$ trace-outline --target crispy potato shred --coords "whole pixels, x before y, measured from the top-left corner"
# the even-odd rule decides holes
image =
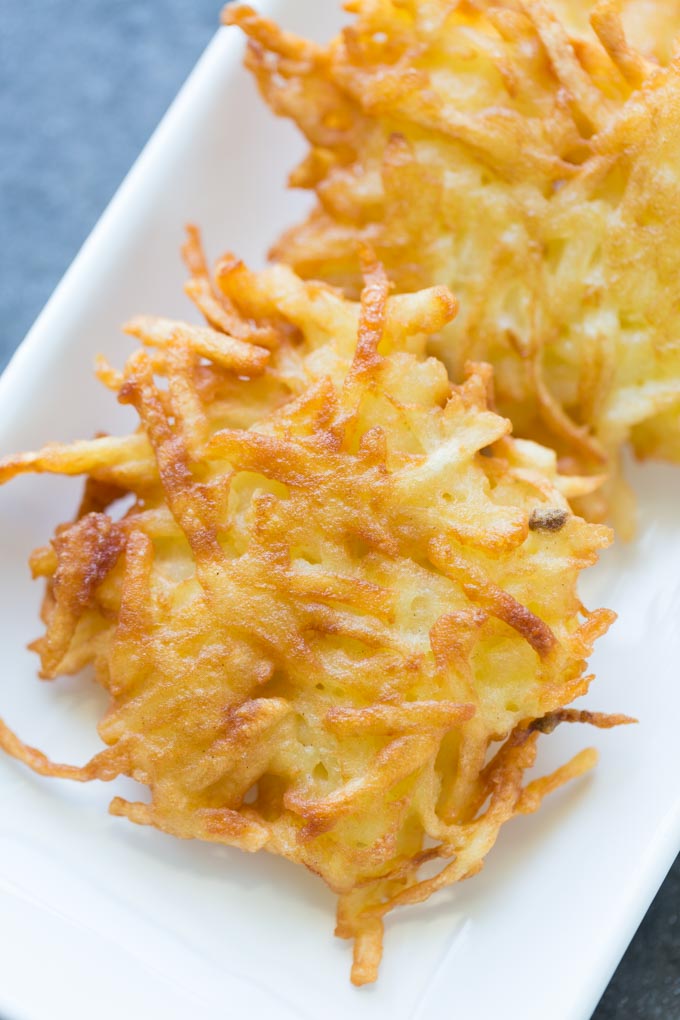
[[[111,702],[98,729],[106,747],[83,767],[53,763],[0,724],[0,747],[41,774],[84,781],[129,776],[150,789],[149,801],[112,800],[111,813],[177,836],[280,854],[318,873],[339,896],[337,935],[354,940],[353,982],[374,981],[382,952],[383,918],[395,905],[423,902],[432,892],[477,873],[505,821],[536,809],[545,794],[593,766],[595,751],[585,750],[551,776],[525,783],[539,735],[571,720],[611,726],[629,720],[564,708],[590,686],[584,661],[614,615],[606,610],[586,611],[577,594],[578,575],[610,541],[610,529],[576,517],[566,498],[587,491],[592,480],[561,477],[553,451],[509,437],[510,423],[492,409],[492,373],[488,365],[467,363],[462,384],[453,386],[442,363],[426,353],[430,336],[449,327],[457,302],[443,286],[390,297],[387,276],[369,250],[362,253],[363,287],[359,304],[325,284],[304,281],[285,265],[254,272],[230,255],[210,275],[194,228],[184,252],[192,276],[186,288],[208,323],[200,326],[150,317],[135,318],[126,329],[142,342],[121,372],[100,361],[99,378],[140,417],[134,434],[55,445],[0,461],[0,482],[29,471],[86,476],[80,513],[32,556],[33,574],[46,579],[45,634],[35,644],[46,680],[90,666]]]
[[[625,536],[634,528],[634,505],[618,467],[622,447],[630,442],[638,456],[680,460],[680,308],[676,293],[680,264],[680,66],[671,46],[680,26],[680,6],[675,2],[559,0],[349,0],[353,22],[327,46],[318,46],[284,32],[245,6],[228,6],[223,20],[240,25],[250,38],[247,63],[272,110],[295,121],[310,143],[309,154],[291,176],[293,186],[315,190],[318,202],[307,221],[284,234],[272,252],[303,276],[323,279],[357,293],[362,285],[356,239],[371,244],[400,292],[445,283],[460,300],[460,315],[437,336],[432,346],[458,381],[468,359],[494,365],[498,408],[512,420],[515,433],[556,448],[565,473],[609,475],[606,485],[581,501],[580,508],[592,520],[612,519]]]

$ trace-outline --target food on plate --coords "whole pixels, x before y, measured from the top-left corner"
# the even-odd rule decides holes
[[[493,410],[491,368],[468,363],[461,384],[452,386],[442,362],[426,355],[427,338],[452,320],[457,303],[443,286],[391,297],[385,272],[369,251],[364,251],[362,300],[356,304],[328,285],[303,281],[285,265],[254,272],[229,255],[210,278],[195,230],[185,250],[192,275],[187,290],[207,319],[205,327],[142,316],[126,328],[142,342],[121,373],[102,361],[98,376],[140,419],[131,436],[104,436],[0,461],[0,482],[29,471],[86,476],[79,514],[31,557],[33,576],[46,579],[43,636],[35,642],[45,680],[88,666],[112,699],[98,731],[107,746],[84,766],[54,764],[0,723],[0,746],[43,775],[106,781],[125,774],[151,790],[149,802],[113,798],[111,813],[174,835],[280,854],[320,875],[339,896],[337,934],[355,940],[353,982],[366,983],[377,977],[385,913],[478,872],[504,821],[536,809],[544,795],[593,765],[595,752],[587,749],[549,776],[525,782],[540,736],[566,720],[611,726],[627,719],[566,708],[590,686],[585,660],[614,614],[584,609],[577,593],[578,576],[610,541],[610,530],[575,516],[567,499],[589,490],[593,480],[559,476],[553,451],[510,437],[510,423]],[[418,877],[425,863],[438,866],[433,876]]]
[[[276,113],[294,120],[310,143],[310,152],[290,177],[293,186],[315,190],[318,202],[305,222],[288,230],[272,251],[305,278],[323,279],[355,293],[361,285],[358,243],[371,243],[399,292],[445,283],[458,296],[461,312],[431,345],[458,381],[468,359],[492,362],[499,410],[512,419],[515,433],[555,448],[563,472],[609,476],[606,484],[578,505],[594,521],[611,517],[624,533],[632,531],[633,504],[618,470],[621,449],[630,442],[638,456],[680,460],[680,312],[675,286],[680,269],[680,64],[667,61],[680,7],[669,4],[625,4],[624,16],[639,50],[629,43],[615,3],[464,0],[351,0],[352,23],[325,47],[294,37],[245,7],[227,6],[224,20],[241,26],[250,38],[247,61],[267,102]],[[557,13],[576,26],[571,37]]]

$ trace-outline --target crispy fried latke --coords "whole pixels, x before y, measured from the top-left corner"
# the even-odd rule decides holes
[[[46,578],[45,635],[35,642],[46,680],[91,665],[112,702],[98,729],[107,747],[83,767],[53,764],[0,723],[0,746],[41,774],[86,781],[128,775],[151,790],[149,803],[113,798],[111,813],[176,835],[280,854],[318,873],[339,895],[337,934],[354,940],[353,982],[372,982],[378,973],[385,913],[477,872],[504,821],[536,809],[545,794],[594,764],[594,750],[584,751],[552,775],[523,785],[523,774],[535,762],[537,737],[565,720],[612,726],[627,719],[564,709],[589,687],[584,661],[614,614],[584,609],[575,591],[578,575],[610,541],[610,531],[574,516],[565,496],[590,484],[558,476],[553,452],[509,437],[510,423],[490,409],[491,369],[470,363],[463,384],[452,387],[442,363],[424,353],[427,337],[451,321],[456,303],[444,287],[390,297],[383,267],[364,254],[365,284],[359,306],[326,285],[303,282],[286,266],[254,273],[229,256],[210,280],[194,231],[186,254],[193,275],[187,289],[209,321],[208,328],[144,317],[126,327],[143,342],[120,373],[102,363],[98,374],[139,416],[139,428],[131,437],[102,437],[1,461],[0,480],[31,470],[88,476],[80,514],[31,558],[34,575]],[[135,501],[121,517],[106,512],[125,493]],[[434,878],[417,875],[425,862],[442,863]]]
[[[229,6],[223,16],[250,36],[247,62],[273,111],[294,120],[310,142],[310,153],[292,175],[291,185],[315,190],[319,201],[306,222],[289,230],[272,251],[304,277],[326,280],[356,293],[361,282],[356,239],[372,245],[400,291],[445,283],[460,299],[460,314],[432,345],[458,380],[468,359],[493,363],[499,410],[511,418],[515,432],[557,449],[563,471],[612,475],[609,484],[581,505],[591,520],[613,519],[625,534],[632,530],[632,502],[617,469],[621,446],[631,440],[637,454],[680,460],[680,309],[675,285],[680,269],[680,64],[667,62],[673,32],[680,28],[678,4],[626,3],[624,16],[639,50],[628,42],[615,0],[549,3],[538,0],[351,0],[355,22],[325,48],[285,34],[247,7]],[[580,32],[571,36],[555,13],[555,8]]]

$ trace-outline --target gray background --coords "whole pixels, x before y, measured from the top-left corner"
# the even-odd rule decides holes
[[[41,308],[216,28],[220,0],[80,0],[0,0],[0,364],[4,365]],[[678,1020],[680,1016],[680,858],[650,909],[594,1015],[594,1020]]]

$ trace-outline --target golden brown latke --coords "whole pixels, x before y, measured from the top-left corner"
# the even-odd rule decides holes
[[[91,665],[112,702],[98,729],[107,747],[82,768],[53,764],[0,724],[0,746],[43,774],[86,780],[129,776],[150,788],[150,803],[112,800],[111,812],[172,834],[280,854],[317,872],[339,895],[337,934],[355,940],[354,982],[374,981],[381,955],[383,915],[397,904],[419,902],[437,889],[475,873],[509,817],[535,810],[544,794],[594,764],[594,751],[584,751],[554,775],[523,785],[523,772],[534,763],[538,735],[566,720],[612,725],[625,719],[563,709],[589,687],[584,660],[613,617],[607,610],[585,611],[576,592],[578,574],[610,540],[609,530],[572,515],[565,497],[590,483],[558,478],[552,452],[508,437],[510,423],[489,409],[490,368],[468,365],[464,384],[452,387],[442,364],[424,354],[427,337],[452,319],[456,303],[443,287],[391,298],[383,269],[367,257],[360,307],[325,285],[303,282],[285,266],[254,273],[232,258],[221,260],[215,285],[209,279],[194,232],[188,253],[193,275],[188,290],[206,314],[210,328],[142,317],[128,327],[143,343],[120,374],[103,364],[99,374],[140,417],[139,429],[129,437],[104,437],[7,459],[0,464],[0,481],[29,470],[88,476],[80,514],[32,557],[34,575],[46,577],[45,635],[35,643],[47,679]],[[123,493],[135,501],[119,520],[105,511]],[[419,866],[439,859],[438,875],[418,881]]]
[[[611,484],[583,505],[594,520],[612,514],[625,531],[630,508],[625,487],[616,481],[619,450],[629,439],[638,454],[680,460],[680,307],[675,291],[680,268],[680,64],[661,67],[651,58],[668,56],[668,38],[644,27],[678,28],[678,4],[627,4],[625,12],[641,51],[628,44],[614,0],[592,5],[590,33],[571,38],[549,4],[534,0],[417,0],[351,0],[355,22],[325,48],[291,36],[245,7],[227,7],[224,20],[240,25],[250,37],[247,62],[273,111],[294,119],[311,144],[310,154],[291,176],[292,185],[316,190],[319,202],[306,222],[290,230],[272,250],[275,257],[291,264],[301,276],[323,279],[356,292],[361,283],[356,239],[372,245],[400,291],[445,283],[460,299],[460,314],[433,346],[458,380],[467,359],[490,361],[494,366],[499,409],[512,419],[515,432],[556,448],[564,470],[612,474]],[[557,5],[582,23],[585,2]]]

